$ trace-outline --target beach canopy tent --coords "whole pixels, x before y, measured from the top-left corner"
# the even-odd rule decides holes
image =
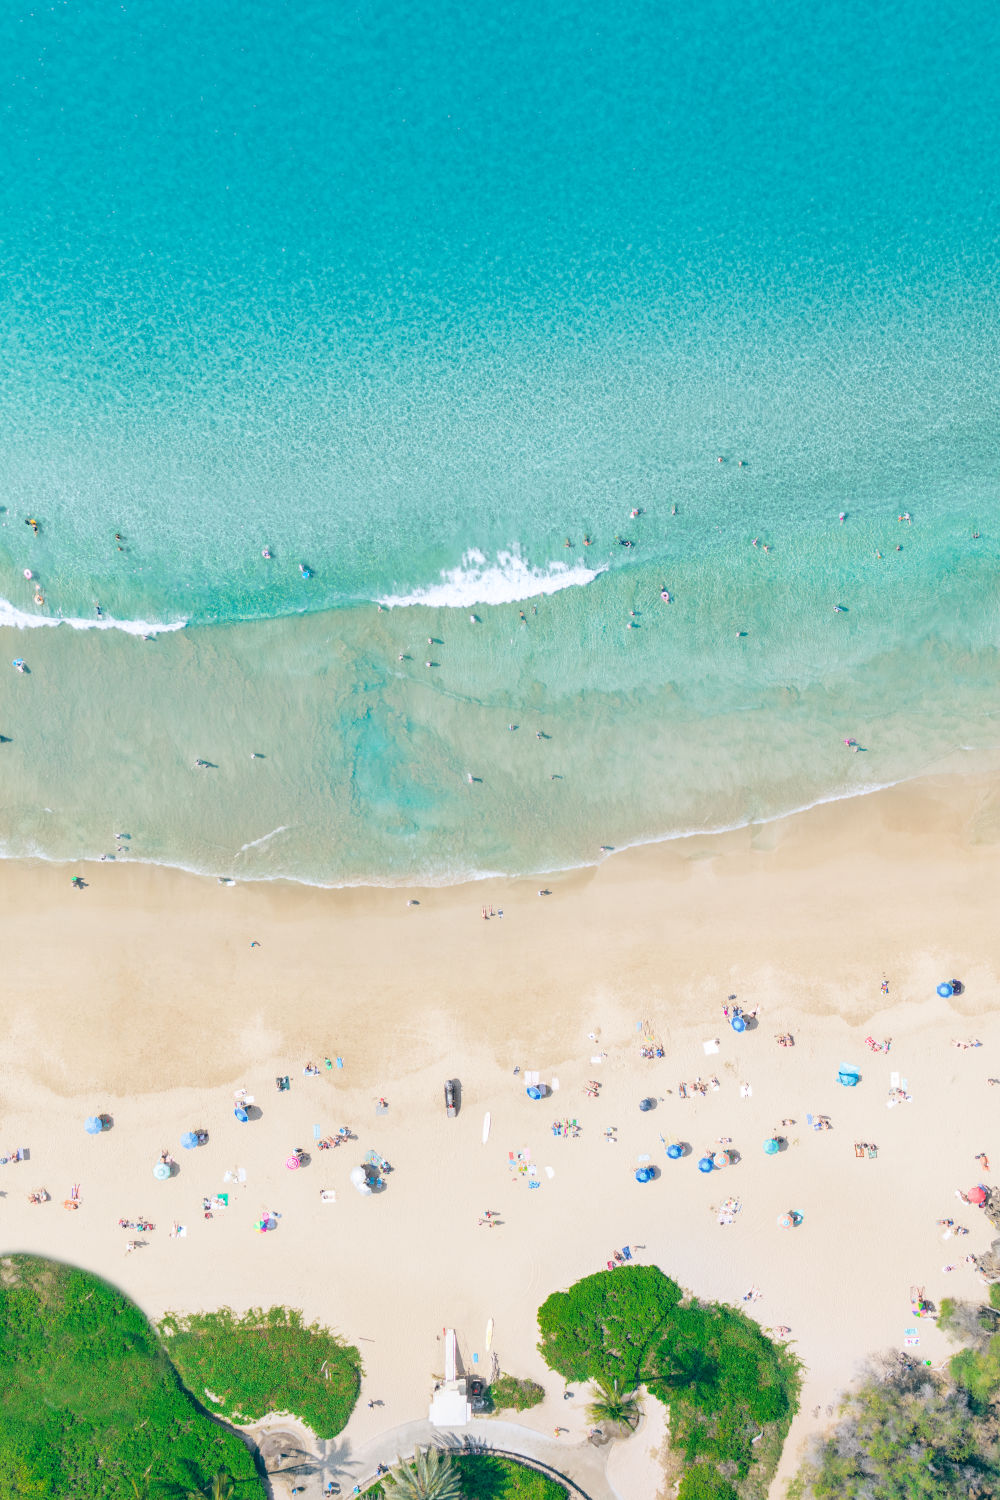
[[[102,1118],[98,1116],[87,1117],[85,1124],[85,1129],[88,1134],[92,1134],[102,1133],[104,1129],[104,1124]]]
[[[171,1175],[171,1167],[169,1163],[162,1161],[157,1161],[153,1168],[153,1176],[158,1180],[167,1180]]]
[[[248,1112],[243,1107],[237,1107],[234,1111],[235,1117],[242,1123],[247,1123],[249,1120]]]
[[[535,1101],[540,1100],[543,1096],[540,1088],[534,1085],[529,1085],[526,1090],[527,1096]]]
[[[984,1204],[989,1196],[986,1187],[979,1185],[970,1190],[967,1196],[970,1203],[980,1206]]]
[[[780,1143],[777,1139],[772,1137],[765,1140],[763,1147],[764,1153],[770,1155],[777,1154],[780,1150]]]
[[[198,1137],[196,1133],[189,1131],[181,1135],[181,1144],[184,1149],[192,1149],[197,1147],[198,1143]]]
[[[733,1030],[738,1033],[743,1033],[746,1029],[746,1022],[742,1014],[738,1012],[732,1016],[730,1023]]]
[[[352,1184],[362,1196],[369,1196],[372,1194],[372,1190],[367,1173],[364,1167],[359,1165],[351,1169],[349,1176]]]
[[[852,1087],[856,1086],[860,1080],[860,1073],[858,1069],[850,1065],[845,1064],[841,1064],[838,1073],[838,1081],[842,1086]]]
[[[698,1163],[698,1168],[701,1173],[711,1173],[714,1169],[714,1165],[712,1157],[708,1156],[703,1156]]]
[[[639,1103],[639,1110],[643,1112],[647,1112],[653,1108],[655,1104],[655,1100],[648,1097],[640,1100]]]
[[[954,992],[954,987],[951,982],[945,981],[937,985],[937,994],[943,998],[949,998],[953,996]]]
[[[666,1146],[666,1154],[670,1159],[675,1160],[681,1158],[683,1154],[683,1149],[679,1143],[673,1142]]]
[[[646,1183],[652,1180],[655,1174],[652,1168],[647,1166],[636,1168],[635,1175],[635,1180],[640,1183]]]

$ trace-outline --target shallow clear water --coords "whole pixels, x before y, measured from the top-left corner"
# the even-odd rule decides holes
[[[480,11],[439,5],[354,9],[270,3],[184,13],[153,0],[109,15],[75,4],[0,18],[0,67],[9,149],[0,187],[0,593],[8,600],[0,661],[24,656],[31,674],[0,673],[1,846],[67,859],[113,851],[118,830],[131,856],[259,876],[372,881],[551,868],[596,857],[599,846],[739,823],[916,774],[958,748],[996,745],[998,490],[997,154],[1000,85],[987,67],[1000,22],[989,6],[819,10],[716,2],[683,17],[646,4]],[[27,629],[62,617],[91,628]]]

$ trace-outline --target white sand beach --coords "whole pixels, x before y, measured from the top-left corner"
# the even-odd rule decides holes
[[[768,1328],[783,1326],[806,1367],[802,1403],[773,1492],[780,1496],[802,1449],[867,1351],[904,1343],[936,1364],[950,1347],[931,1321],[911,1317],[911,1286],[937,1301],[979,1285],[964,1257],[986,1250],[993,1235],[981,1212],[954,1195],[989,1177],[974,1157],[995,1152],[993,1075],[1000,1076],[1000,936],[993,912],[1000,866],[1000,781],[942,776],[756,828],[626,851],[594,869],[524,882],[487,882],[443,890],[320,890],[273,883],[231,887],[153,866],[0,864],[5,960],[0,1052],[3,1152],[25,1146],[29,1160],[0,1167],[3,1248],[69,1259],[113,1279],[155,1318],[167,1310],[287,1303],[332,1326],[362,1350],[367,1377],[342,1447],[360,1449],[387,1430],[425,1418],[445,1326],[455,1326],[466,1371],[502,1369],[543,1382],[547,1403],[517,1420],[572,1446],[585,1440],[584,1392],[569,1400],[536,1351],[536,1307],[552,1291],[604,1266],[625,1245],[699,1295],[745,1305]],[[363,1200],[350,1185],[348,1171],[372,1147],[393,1164],[385,1193]],[[703,1177],[696,1158],[726,1137],[739,1161]],[[722,1015],[729,995],[759,1023],[737,1036]],[[233,1117],[234,1089],[252,1093],[261,1115],[244,1126]],[[358,1140],[320,1152],[313,1138],[348,1124]],[[447,1120],[441,1088],[448,1077],[461,1080],[461,1113]],[[652,1490],[623,1455],[622,1499]],[[165,1147],[179,1164],[169,1182],[153,1181],[152,1166]],[[539,1103],[525,1096],[525,1074],[534,1071],[555,1091]],[[115,1123],[103,1136],[87,1136],[83,1120],[105,1110]],[[182,1151],[180,1134],[199,1126],[210,1134],[204,1147]],[[971,1232],[944,1242],[937,1220],[949,1216]],[[721,1202],[732,1195],[742,1207],[730,1226],[718,1223]],[[281,1215],[274,1233],[254,1231],[263,1207]],[[225,1192],[229,1205],[204,1218],[202,1197]],[[857,1088],[837,1084],[842,1061],[859,1068]],[[117,1227],[142,1215],[157,1225],[145,1235]],[[641,1186],[633,1172],[648,1156],[659,1175]],[[708,1092],[681,1098],[678,1085],[702,1077]],[[963,993],[942,1000],[937,983],[960,978]],[[683,1160],[666,1159],[664,1140],[691,1146]],[[312,1159],[294,1173],[284,1163],[297,1146]],[[553,1121],[577,1120],[579,1134],[553,1135]],[[787,1147],[770,1158],[762,1143],[776,1132]],[[641,1057],[643,1037],[654,1038],[663,1059]],[[910,1098],[887,1109],[893,1078]],[[783,1231],[776,1219],[794,1209],[802,1224]],[[892,1040],[888,1053],[870,1051],[865,1037]],[[806,1116],[829,1115],[831,1130],[813,1130]],[[498,1228],[478,1224],[486,1208],[499,1214]],[[43,1206],[26,1200],[40,1186],[52,1196]],[[79,1183],[80,1209],[61,1206]]]

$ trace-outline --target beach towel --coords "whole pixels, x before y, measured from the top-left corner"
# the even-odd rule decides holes
[[[343,1058],[339,1056],[336,1059],[336,1067],[339,1069],[343,1069],[344,1065]]]
[[[746,1099],[752,1097],[752,1086],[748,1083],[744,1083],[740,1085],[740,1097]]]
[[[552,1077],[550,1084],[550,1088],[554,1091],[558,1091],[560,1086],[558,1077]]]
[[[313,1124],[312,1128],[313,1132],[313,1138],[318,1141],[321,1137],[321,1126],[318,1124]]]
[[[550,1180],[555,1176],[554,1169],[550,1166],[545,1166],[545,1171],[547,1176]]]
[[[632,1257],[630,1246],[626,1246],[622,1247],[622,1255],[626,1261],[631,1261]]]
[[[710,1055],[719,1052],[720,1044],[717,1039],[703,1041],[703,1050],[706,1055]]]

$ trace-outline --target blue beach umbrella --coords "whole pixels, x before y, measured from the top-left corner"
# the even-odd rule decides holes
[[[849,1065],[842,1064],[839,1069],[838,1074],[838,1081],[842,1086],[851,1087],[857,1086],[860,1080],[860,1074],[857,1069]]]
[[[741,1013],[737,1013],[732,1016],[730,1023],[734,1032],[741,1033],[745,1031],[746,1027],[746,1023],[744,1018]]]
[[[698,1170],[703,1173],[711,1173],[714,1169],[714,1165],[712,1157],[708,1156],[703,1156],[698,1163]]]
[[[652,1168],[643,1166],[635,1170],[635,1180],[640,1183],[647,1183],[653,1179],[654,1173]]]
[[[246,1110],[241,1107],[237,1107],[234,1111],[235,1117],[242,1123],[247,1123],[249,1120],[249,1116]]]
[[[541,1099],[542,1095],[540,1089],[533,1085],[527,1087],[526,1092],[528,1097],[536,1101]]]
[[[643,1112],[647,1112],[653,1108],[656,1100],[647,1097],[639,1101],[639,1110]]]
[[[184,1149],[192,1149],[198,1146],[198,1136],[193,1132],[190,1131],[183,1134],[181,1138],[181,1144]]]
[[[100,1117],[93,1116],[87,1118],[85,1122],[85,1129],[88,1134],[95,1134],[102,1133],[103,1129],[103,1123]]]
[[[682,1147],[677,1142],[672,1142],[666,1146],[666,1154],[670,1159],[675,1160],[681,1158],[683,1154]]]
[[[157,1161],[153,1167],[153,1176],[158,1180],[167,1180],[171,1175],[171,1167],[167,1162],[161,1161]]]
[[[942,982],[937,987],[937,994],[943,998],[948,998],[954,995],[954,988],[951,982]]]
[[[763,1149],[766,1154],[770,1155],[777,1154],[780,1150],[780,1144],[778,1140],[774,1138],[767,1138],[763,1144]]]

